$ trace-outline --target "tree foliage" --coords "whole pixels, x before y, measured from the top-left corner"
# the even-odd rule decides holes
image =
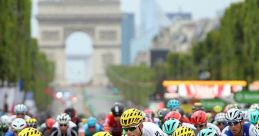
[[[0,73],[0,77],[1,85],[4,85],[4,83],[8,83],[8,85],[15,85],[19,81],[23,81],[23,91],[33,91],[35,95],[38,108],[42,108],[46,106],[46,96],[43,91],[45,87],[47,87],[53,78],[54,65],[46,59],[45,55],[39,52],[38,46],[36,40],[31,38],[30,22],[31,16],[31,0],[2,0],[0,3]]]
[[[129,67],[125,66],[110,66],[107,70],[107,75],[114,86],[118,88],[123,96],[124,100],[129,100],[138,105],[147,106],[149,98],[150,95],[154,92],[155,88],[155,84],[153,83],[154,79],[154,71],[146,66],[133,66]]]
[[[170,73],[169,78],[176,79],[198,79],[200,71],[206,71],[210,72],[210,79],[221,80],[245,80],[251,82],[259,79],[259,38],[259,24],[258,26],[259,19],[257,13],[259,13],[259,0],[250,0],[242,3],[233,4],[226,10],[224,15],[221,19],[221,23],[220,28],[209,33],[205,39],[205,40],[195,44],[189,54],[179,53],[171,53],[168,58],[169,72]]]

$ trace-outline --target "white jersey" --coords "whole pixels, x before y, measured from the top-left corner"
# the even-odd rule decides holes
[[[57,122],[54,124],[53,129],[53,130],[50,136],[77,136],[77,132],[75,128],[77,127],[76,124],[71,121],[69,121],[67,132],[66,134],[61,134],[61,132],[59,128],[59,123]]]
[[[167,136],[167,134],[162,131],[157,125],[151,122],[143,122],[142,135],[143,136]]]
[[[218,135],[221,135],[221,131],[220,130],[216,125],[211,123],[207,123],[207,128],[211,128],[216,130]]]
[[[10,119],[10,123],[15,119],[17,118],[16,115],[12,115],[11,117],[10,115],[9,121]],[[30,116],[26,115],[25,115],[23,119],[26,121],[26,120],[32,118]]]
[[[189,123],[182,123],[182,127],[183,126],[190,128],[194,130],[196,130],[196,128],[193,124]]]

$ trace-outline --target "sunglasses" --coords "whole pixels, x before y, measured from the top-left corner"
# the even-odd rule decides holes
[[[207,125],[205,124],[202,124],[198,125],[193,125],[197,128],[203,128]]]
[[[224,125],[224,122],[217,122],[217,125]]]
[[[64,126],[65,127],[68,125],[66,124],[59,124],[60,127]]]
[[[132,132],[133,131],[138,127],[129,127],[127,128],[123,128],[123,129],[125,132],[130,131]]]
[[[18,113],[15,115],[25,115],[25,113]]]
[[[235,126],[241,122],[228,122],[228,125],[231,126]]]

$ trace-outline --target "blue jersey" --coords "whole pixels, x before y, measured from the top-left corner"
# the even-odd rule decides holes
[[[7,136],[15,136],[15,133],[13,131],[9,131],[4,135]]]
[[[243,136],[259,136],[259,132],[255,127],[255,126],[247,122],[244,123],[242,129],[243,127]],[[224,128],[222,132],[222,136],[234,136],[229,127],[230,126],[228,126]]]

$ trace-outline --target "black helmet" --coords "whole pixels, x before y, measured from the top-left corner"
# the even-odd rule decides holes
[[[71,118],[76,116],[76,112],[74,108],[66,108],[64,112],[68,114]]]
[[[114,116],[121,116],[124,110],[124,106],[121,104],[116,102],[113,106],[112,105],[111,111]]]

